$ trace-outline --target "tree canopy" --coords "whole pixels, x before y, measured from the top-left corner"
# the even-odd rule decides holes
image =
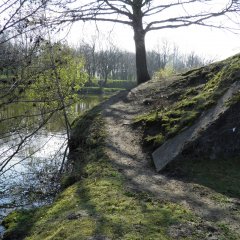
[[[110,22],[122,24],[129,26],[133,29],[136,52],[136,61],[137,79],[139,84],[150,79],[147,67],[145,40],[145,36],[147,32],[169,28],[178,28],[193,25],[222,28],[232,30],[239,30],[239,16],[240,4],[239,0],[165,0],[161,1],[157,0],[85,0],[78,1],[74,0],[37,0],[33,2],[25,0],[21,1],[10,0],[0,4],[0,12],[4,17],[1,21],[0,34],[14,27],[16,31],[11,36],[28,32],[36,31],[37,27],[57,28],[63,24],[73,23],[79,21],[93,21]]]
[[[139,84],[150,79],[147,68],[145,41],[145,36],[148,31],[159,30],[169,28],[176,28],[189,26],[194,24],[196,25],[221,28],[227,28],[235,31],[239,26],[237,22],[239,16],[240,4],[238,0],[225,0],[221,1],[217,0],[173,0],[169,1],[165,0],[161,1],[155,0],[95,0],[89,1],[61,0],[63,1],[55,0],[57,1],[52,1],[48,8],[53,17],[52,22],[55,23],[62,23],[80,21],[97,21],[118,23],[130,26],[133,30],[136,49],[136,57],[137,79]],[[234,24],[234,26],[226,25],[226,21],[223,20],[222,16],[224,16]]]

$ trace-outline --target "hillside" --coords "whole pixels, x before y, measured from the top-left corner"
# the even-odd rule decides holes
[[[68,171],[63,178],[62,183],[63,189],[52,205],[29,211],[18,211],[11,214],[5,219],[4,224],[8,228],[4,239],[42,239],[137,239],[189,239],[227,240],[240,238],[239,224],[240,220],[240,137],[240,96],[238,87],[240,79],[240,54],[223,61],[166,79],[154,79],[129,91],[122,92],[96,107],[75,122],[71,138]],[[151,156],[152,152],[167,145],[166,156],[177,149],[178,151],[167,165],[157,174]],[[183,144],[183,138],[177,139],[195,125],[198,130],[190,139],[185,139]],[[201,122],[205,122],[199,130],[197,127]],[[176,145],[170,145],[174,140]]]

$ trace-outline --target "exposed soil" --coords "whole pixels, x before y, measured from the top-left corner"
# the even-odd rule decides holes
[[[109,157],[118,170],[126,177],[126,188],[130,188],[131,190],[151,193],[155,197],[163,201],[171,201],[180,204],[194,212],[200,219],[200,225],[195,227],[207,230],[210,235],[205,239],[218,239],[219,225],[225,224],[236,233],[240,234],[239,224],[240,220],[240,200],[236,198],[225,197],[223,202],[220,194],[205,186],[188,181],[177,174],[169,174],[157,173],[151,159],[150,154],[143,151],[142,144],[142,133],[141,129],[134,129],[132,123],[135,117],[154,108],[156,104],[163,107],[168,102],[172,100],[167,97],[169,94],[169,85],[177,79],[173,78],[167,82],[162,82],[150,81],[129,92],[122,92],[105,102],[102,106],[108,134],[107,141],[107,153]],[[173,232],[171,232],[171,236],[178,236],[186,234],[192,226],[175,226]]]

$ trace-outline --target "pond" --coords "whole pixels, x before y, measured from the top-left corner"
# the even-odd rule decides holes
[[[15,130],[13,134],[9,133],[5,135],[8,125],[16,124],[16,128],[20,124],[14,116],[22,114],[21,106],[13,106],[0,112],[0,120],[13,117],[11,121],[1,121],[0,126],[1,133],[0,144],[0,221],[10,212],[14,209],[23,208],[27,208],[49,204],[52,200],[59,188],[59,184],[56,180],[66,147],[66,131],[64,127],[64,122],[62,118],[56,114],[51,119],[44,127],[25,141],[20,150],[15,153],[19,143],[24,136],[27,136],[28,132],[21,133]],[[79,102],[69,109],[69,117],[71,121],[80,114],[96,105],[106,98],[101,95],[86,95],[80,97]],[[24,120],[24,126],[29,125],[37,121],[34,116]],[[7,159],[9,159],[14,155],[8,165],[3,169],[1,169]],[[0,225],[0,236],[4,230]]]

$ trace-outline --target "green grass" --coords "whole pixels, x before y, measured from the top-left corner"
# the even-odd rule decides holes
[[[232,99],[230,99],[227,103],[227,105],[232,105],[237,103],[240,102],[240,92],[239,92],[235,94]]]
[[[22,239],[31,240],[76,240],[87,239],[94,236],[104,236],[110,239],[144,239],[151,240],[190,239],[194,240],[205,239],[208,232],[197,227],[187,229],[188,235],[176,237],[171,236],[169,232],[174,229],[176,225],[183,226],[197,226],[205,221],[196,216],[189,210],[178,204],[157,200],[152,196],[143,192],[136,192],[126,187],[126,180],[123,175],[114,168],[105,153],[105,124],[101,115],[101,107],[97,106],[74,122],[70,145],[69,166],[72,171],[65,174],[62,180],[62,190],[52,205],[27,211],[15,211],[5,218],[4,225],[8,228],[4,240],[18,240]],[[157,133],[146,136],[148,142],[155,142],[160,145],[168,138],[173,136],[186,127],[194,123],[203,109],[209,108],[228,87],[233,82],[232,73],[222,73],[220,74],[209,74],[211,77],[203,87],[197,90],[195,88],[187,92],[188,88],[179,98],[179,101],[165,109],[156,111],[138,118],[137,122],[146,122],[146,128],[157,128]],[[191,160],[176,166],[177,172],[182,172],[188,180],[211,188],[217,191],[212,197],[219,201],[227,201],[226,195],[239,197],[240,174],[237,170],[240,166],[239,158],[233,160],[227,159],[206,161],[206,159]],[[223,223],[220,227],[219,239],[230,239],[235,240],[240,239]]]
[[[137,83],[133,81],[123,80],[108,80],[106,86],[104,87],[109,88],[120,88],[129,89],[134,87],[138,84]]]
[[[80,89],[80,93],[96,94],[111,93],[117,92],[119,91],[126,90],[123,88],[109,88],[93,87],[84,87]]]
[[[104,147],[105,132],[103,120],[99,111],[99,106],[95,108],[75,122],[75,129],[73,133],[70,158],[72,159],[73,171],[65,176],[63,180],[63,185],[64,189],[51,206],[28,211],[19,211],[11,213],[3,222],[8,229],[5,235],[5,239],[20,239],[36,240],[49,239],[55,240],[62,239],[82,240],[92,236],[105,236],[111,239],[163,239],[161,240],[174,239],[169,236],[168,231],[175,224],[186,224],[199,221],[198,217],[194,216],[190,211],[179,205],[169,202],[162,202],[145,193],[135,192],[126,188],[124,176],[116,170],[112,165],[110,159],[106,158]],[[202,237],[202,233],[193,230],[189,239],[198,239]]]
[[[167,169],[174,173],[174,168],[177,173],[190,181],[197,183],[201,185],[206,186],[221,194],[217,196],[221,198],[225,198],[223,196],[230,197],[240,198],[240,171],[239,173],[240,165],[240,157],[230,158],[224,158],[208,159],[204,158],[186,159],[186,158],[171,164]]]
[[[170,230],[174,230],[176,225],[187,227],[187,235],[177,239],[186,239],[192,240],[203,239],[208,234],[205,229],[201,231],[197,228],[188,228],[190,226],[201,224],[202,220],[184,207],[174,203],[163,201],[159,201],[149,194],[142,192],[136,192],[126,187],[125,179],[123,175],[115,169],[108,158],[105,153],[105,139],[106,135],[104,127],[105,124],[100,112],[101,108],[98,106],[76,120],[73,125],[72,140],[70,146],[69,164],[73,169],[70,173],[66,173],[62,180],[62,191],[51,206],[47,206],[27,211],[26,210],[16,211],[7,216],[4,221],[4,225],[8,228],[5,234],[4,240],[18,240],[22,239],[29,240],[84,240],[94,236],[104,236],[110,239],[127,239],[131,240],[136,239],[151,239],[168,240],[177,238],[169,235]],[[224,230],[220,234],[222,239],[239,239],[224,225]]]
[[[123,188],[122,179],[104,160],[100,163],[92,164],[86,166],[86,173],[90,175],[85,179],[69,187],[62,193],[51,207],[47,208],[46,207],[30,213],[25,211],[21,212],[15,212],[9,215],[4,224],[9,226],[11,230],[15,230],[15,235],[28,232],[26,239],[85,239],[90,236],[103,235],[115,239],[170,239],[166,232],[169,226],[180,221],[184,218],[184,221],[192,221],[193,217],[188,211],[174,204],[165,204],[157,202],[153,202],[150,198],[137,195],[128,192]],[[79,218],[69,220],[69,214],[80,213]],[[100,172],[95,168],[104,170],[101,176],[95,174]],[[9,240],[13,236],[9,234]]]
[[[105,88],[114,88],[129,89],[135,87],[137,85],[136,81],[124,80],[114,80],[108,79],[107,81],[107,85],[106,83]],[[93,79],[91,83],[87,83],[88,87],[99,87],[99,80],[95,80],[97,79],[94,80]]]
[[[0,74],[0,80],[6,80],[10,79],[14,77],[14,75],[10,75]]]

